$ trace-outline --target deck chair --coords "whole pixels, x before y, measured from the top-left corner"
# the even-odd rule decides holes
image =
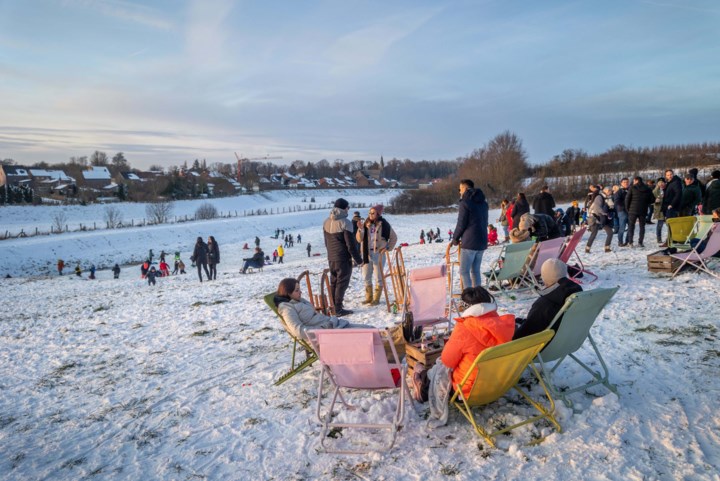
[[[460,245],[454,247],[452,242],[449,242],[446,248],[445,258],[447,275],[447,285],[450,301],[457,311],[457,305],[461,303],[461,295],[464,288],[462,277],[459,272],[460,264],[460,260],[462,249]]]
[[[577,251],[577,248],[581,240],[587,229],[588,228],[584,227],[577,230],[569,238],[559,258],[563,262],[568,265],[570,265],[570,261],[573,255],[576,261],[576,270],[572,275],[569,270],[568,277],[569,279],[579,284],[583,283],[579,275],[588,276],[592,279],[587,282],[591,283],[598,279],[598,276],[586,269]]]
[[[542,264],[549,259],[558,259],[562,253],[566,238],[560,237],[559,238],[546,240],[538,243],[534,253],[534,258],[532,261],[532,279],[534,286],[540,288],[540,277]]]
[[[446,284],[446,265],[439,265],[429,267],[413,269],[408,272],[404,297],[406,301],[403,306],[401,319],[405,319],[406,312],[411,312],[413,317],[413,324],[424,328],[441,323],[448,323],[449,328],[452,307],[448,300]]]
[[[696,215],[696,222],[695,226],[693,230],[692,239],[698,239],[703,240],[708,234],[713,226],[712,215]]]
[[[720,224],[716,223],[711,227],[706,245],[702,252],[698,253],[697,248],[699,244],[692,248],[691,252],[671,254],[671,257],[681,260],[682,262],[673,273],[671,278],[673,278],[687,265],[691,266],[696,269],[692,272],[702,271],[716,278],[720,278],[719,274],[708,267],[709,261],[713,259],[713,255],[720,251]]]
[[[668,247],[683,248],[690,248],[690,240],[692,237],[693,230],[695,229],[696,220],[695,216],[684,216],[666,219],[666,224],[668,228]]]
[[[537,361],[540,365],[542,376],[553,397],[562,400],[568,407],[572,407],[573,403],[568,397],[572,393],[584,390],[595,385],[601,384],[617,395],[617,388],[609,382],[609,371],[591,335],[590,330],[601,311],[617,291],[619,287],[613,288],[599,288],[574,294],[569,297],[561,309],[549,325],[548,329],[556,330],[556,334],[543,350],[537,357]],[[558,388],[554,378],[557,369],[566,358],[573,360],[592,375],[593,379],[585,384],[565,389]],[[577,357],[574,353],[584,344],[587,338],[603,371],[602,373],[595,371]],[[563,321],[557,326],[561,316]]]
[[[485,439],[490,446],[495,447],[494,437],[543,418],[548,420],[559,433],[563,430],[554,416],[555,404],[545,384],[532,362],[538,353],[553,336],[553,330],[546,330],[527,337],[486,349],[480,353],[461,383],[456,386],[450,402],[457,407],[471,424],[478,435]],[[540,413],[518,423],[490,432],[478,424],[473,413],[472,408],[489,404],[504,396],[512,387],[516,390]],[[529,367],[545,393],[547,407],[535,400],[518,385],[521,375]],[[476,369],[477,375],[467,399],[463,396],[462,388]]]
[[[502,291],[507,288],[502,283],[507,281],[509,289],[513,289],[528,288],[533,286],[532,273],[529,264],[532,259],[532,249],[536,245],[532,240],[513,244],[508,244],[503,247],[497,260],[493,262],[489,272],[483,273],[488,279],[488,284],[494,284]]]
[[[319,382],[316,414],[322,425],[320,436],[320,444],[324,452],[346,454],[362,454],[376,450],[384,452],[392,448],[404,417],[404,406],[406,398],[412,404],[412,398],[406,383],[406,365],[401,364],[392,340],[387,336],[387,332],[376,329],[350,329],[324,330],[308,331],[309,338],[319,355],[321,374]],[[396,395],[396,404],[395,413],[391,421],[386,423],[356,423],[345,421],[338,421],[334,409],[339,398],[341,403],[348,411],[353,409],[343,398],[340,389],[371,390],[392,390]],[[389,430],[387,438],[383,445],[361,449],[341,449],[329,448],[327,444],[330,430],[343,429],[343,437],[349,440],[350,430],[358,429]],[[333,393],[329,408],[322,415],[323,381],[327,377],[333,387]],[[388,363],[383,342],[388,342],[394,356],[394,363]]]
[[[289,370],[280,376],[280,378],[273,384],[276,386],[280,385],[313,364],[317,360],[317,356],[314,350],[308,342],[303,339],[293,336],[287,326],[284,320],[278,311],[273,299],[277,292],[273,292],[264,296],[264,301],[279,318],[285,330],[293,340],[292,356],[291,361],[291,366]],[[305,351],[306,359],[296,365],[296,354],[298,350],[298,345]]]

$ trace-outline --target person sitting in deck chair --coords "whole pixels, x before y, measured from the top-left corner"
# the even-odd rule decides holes
[[[260,247],[256,247],[254,255],[250,258],[244,258],[244,264],[241,273],[244,275],[249,267],[258,268],[263,268],[265,261],[265,255]]]
[[[338,318],[334,316],[328,316],[315,310],[314,306],[307,300],[302,298],[300,284],[296,278],[285,278],[279,282],[274,301],[280,315],[285,322],[291,335],[308,341],[307,331],[315,329],[360,328],[371,327],[365,325],[351,324],[347,320]]]
[[[554,218],[545,214],[532,214],[526,213],[521,216],[517,227],[521,231],[527,231],[530,237],[535,237],[537,242],[541,242],[546,240],[558,238],[562,236],[560,229]]]
[[[537,292],[540,296],[531,307],[526,318],[517,318],[513,340],[528,336],[545,330],[563,306],[567,298],[571,295],[582,291],[581,286],[568,279],[567,265],[558,259],[552,258],[545,261],[541,267],[541,277],[545,287]],[[554,327],[556,332],[560,324],[561,318]]]

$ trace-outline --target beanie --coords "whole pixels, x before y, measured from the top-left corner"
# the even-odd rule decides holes
[[[342,198],[338,198],[334,203],[334,207],[339,208],[344,210],[345,209],[349,208],[349,204],[348,201]]]
[[[378,217],[382,215],[383,211],[383,207],[384,208],[382,204],[380,204],[373,206],[371,209],[375,210],[377,214]]]
[[[560,279],[567,276],[567,267],[565,263],[556,258],[551,258],[544,262],[541,268],[541,278],[545,286],[548,287],[554,285]]]

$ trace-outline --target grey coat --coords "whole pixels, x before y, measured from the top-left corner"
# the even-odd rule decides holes
[[[332,316],[328,316],[320,312],[317,312],[310,302],[304,299],[298,301],[292,300],[285,302],[281,302],[277,307],[279,313],[285,321],[288,329],[293,336],[308,340],[307,330],[320,329],[329,329],[350,327],[349,321]]]

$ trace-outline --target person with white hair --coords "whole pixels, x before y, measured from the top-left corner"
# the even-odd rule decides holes
[[[545,261],[541,267],[541,276],[544,286],[539,292],[539,297],[531,307],[526,318],[516,318],[516,325],[513,339],[519,339],[545,330],[560,310],[569,296],[582,291],[581,286],[569,279],[566,264],[557,258],[552,258]],[[553,327],[556,332],[562,319],[561,318]]]

